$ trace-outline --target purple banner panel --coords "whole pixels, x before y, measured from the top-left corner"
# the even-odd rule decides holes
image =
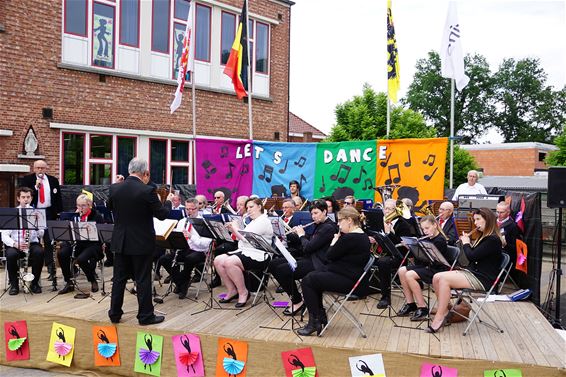
[[[214,192],[219,191],[223,191],[226,199],[230,198],[234,207],[238,196],[251,194],[253,181],[253,145],[251,141],[246,140],[196,139],[196,178],[197,194],[202,194],[206,196],[208,200],[213,200]]]

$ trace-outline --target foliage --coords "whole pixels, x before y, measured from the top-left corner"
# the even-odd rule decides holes
[[[457,145],[454,145],[453,179],[453,186],[455,189],[458,185],[467,181],[467,172],[470,170],[475,170],[479,168],[474,158],[468,151],[461,148]],[[446,164],[445,187],[449,187],[450,152],[450,148],[448,145]]]
[[[507,142],[522,142],[529,141],[550,142],[564,124],[566,120],[565,89],[554,91],[551,87],[545,86],[547,76],[538,59],[532,58],[526,58],[521,60],[507,59],[503,61],[494,77],[496,88],[495,98],[498,104],[494,118],[494,124],[503,135]]]
[[[460,136],[465,143],[469,143],[482,134],[491,126],[491,115],[494,109],[493,98],[493,82],[488,63],[484,57],[478,54],[465,57],[466,74],[470,77],[470,82],[462,92],[455,91],[455,109],[454,134]],[[441,62],[438,52],[430,51],[427,59],[417,60],[416,71],[413,81],[408,89],[407,96],[404,102],[410,108],[422,114],[428,122],[436,128],[439,136],[450,137],[450,80],[441,77]]]
[[[386,93],[377,93],[366,83],[361,96],[356,96],[352,99],[342,104],[337,105],[335,110],[337,123],[331,130],[328,140],[334,142],[352,140],[369,140],[386,138],[387,98]],[[416,112],[399,107],[391,107],[391,128],[389,137],[394,139],[405,138],[423,138],[436,137],[436,131],[433,127],[427,126],[422,116]]]
[[[566,134],[563,129],[562,134],[554,139],[554,143],[559,149],[555,151],[550,152],[547,156],[545,161],[547,165],[552,166],[566,166]]]

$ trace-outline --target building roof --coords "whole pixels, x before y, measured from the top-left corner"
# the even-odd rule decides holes
[[[328,137],[327,135],[318,129],[291,112],[289,112],[289,136],[303,136],[305,132],[311,132],[314,138],[320,139]]]
[[[495,187],[503,189],[546,192],[548,184],[548,177],[545,173],[544,175],[524,176],[483,176],[479,181],[484,187]]]
[[[460,148],[467,150],[485,150],[508,149],[536,149],[546,151],[551,151],[559,149],[555,145],[537,142],[517,142],[515,143],[506,143],[484,144],[475,144],[461,145]]]

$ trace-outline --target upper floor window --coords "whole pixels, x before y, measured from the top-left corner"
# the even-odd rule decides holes
[[[153,0],[152,12],[152,51],[164,53],[169,53],[169,39],[170,17],[170,0]]]
[[[65,33],[73,34],[78,35],[83,37],[87,37],[87,0],[65,0],[64,7],[65,12],[64,29]]]
[[[195,60],[210,62],[210,49],[211,27],[211,8],[203,5],[197,4],[196,7],[196,20],[195,33],[196,41],[195,56]]]
[[[236,27],[236,16],[233,14],[225,12],[222,12],[221,25],[221,64],[224,65],[227,63],[235,37]]]
[[[93,4],[93,15],[92,64],[99,67],[112,68],[114,67],[114,27],[115,25],[114,16],[115,7],[101,3],[95,2]]]
[[[174,17],[181,20],[186,21],[188,17],[188,14],[190,6],[190,2],[187,0],[175,0],[174,3]]]
[[[257,22],[255,44],[256,42],[256,49],[255,72],[267,74],[268,72],[268,63],[269,55],[268,57],[269,43],[269,26],[263,23]]]
[[[135,47],[139,47],[139,12],[140,0],[121,0],[120,5],[120,43],[124,45]]]

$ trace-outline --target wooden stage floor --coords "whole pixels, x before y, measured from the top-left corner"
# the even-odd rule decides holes
[[[461,336],[466,323],[453,324],[439,333],[439,340],[421,330],[396,327],[390,318],[359,315],[369,337],[363,338],[349,320],[340,314],[335,319],[331,328],[321,337],[303,337],[302,342],[290,331],[264,329],[259,326],[280,327],[284,322],[276,316],[268,305],[262,302],[247,311],[225,310],[210,310],[197,314],[192,314],[204,308],[203,301],[208,301],[209,293],[205,290],[200,293],[199,301],[179,300],[177,295],[169,295],[163,304],[156,305],[156,309],[165,313],[166,320],[153,328],[180,332],[188,331],[205,335],[254,339],[261,341],[283,342],[343,349],[356,349],[360,353],[390,352],[454,359],[474,359],[562,368],[566,367],[566,344],[531,302],[504,302],[488,303],[485,307],[504,330],[503,334],[479,324],[474,324],[467,336]],[[54,296],[49,282],[43,280],[44,293],[37,295],[21,294],[11,297],[7,293],[0,299],[0,311],[22,311],[32,315],[51,315],[100,322],[108,322],[107,312],[110,302],[109,296],[100,301],[103,297],[100,292],[94,294],[94,299],[74,299],[72,293],[58,296],[48,303],[49,299]],[[122,323],[131,326],[137,326],[136,314],[137,308],[136,296],[126,293]],[[376,314],[380,311],[375,308],[376,300],[370,297],[365,300],[353,301],[346,304],[353,313],[370,312]],[[395,318],[396,323],[407,326],[415,326],[406,318]],[[394,307],[399,307],[403,304],[400,295],[393,295]],[[156,284],[157,292],[164,293],[168,286]],[[78,284],[88,290],[91,286],[81,278]],[[275,300],[286,300],[286,296],[274,293]],[[223,286],[214,290],[215,296],[223,291]],[[196,290],[192,288],[188,291],[193,298]],[[223,307],[232,308],[234,304],[224,304]],[[268,288],[273,292],[274,287],[272,282]],[[106,290],[110,291],[108,282]],[[1,285],[3,294],[3,278]]]

